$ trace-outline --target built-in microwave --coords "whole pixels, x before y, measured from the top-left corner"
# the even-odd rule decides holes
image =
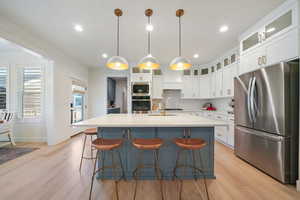
[[[132,85],[132,96],[150,96],[150,83],[146,82],[141,83],[137,82],[134,82]]]

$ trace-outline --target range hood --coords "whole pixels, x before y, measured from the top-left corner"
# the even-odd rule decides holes
[[[163,90],[182,90],[183,87],[182,82],[163,82]]]

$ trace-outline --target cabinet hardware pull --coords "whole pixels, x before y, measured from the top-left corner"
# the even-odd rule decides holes
[[[262,35],[260,33],[258,36],[258,42],[261,43],[262,41]]]
[[[259,57],[258,60],[258,65],[262,65],[262,57]]]
[[[266,56],[262,56],[262,60],[263,64],[267,64],[267,57]]]

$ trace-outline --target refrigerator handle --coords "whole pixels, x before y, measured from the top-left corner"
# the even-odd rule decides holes
[[[247,92],[247,101],[248,115],[251,122],[253,122],[251,108],[251,95],[252,81],[253,77],[251,77],[249,81],[249,84]]]
[[[250,89],[250,108],[252,116],[252,119],[254,123],[256,120],[255,108],[254,93],[256,82],[256,77],[253,77],[252,79],[252,83]]]

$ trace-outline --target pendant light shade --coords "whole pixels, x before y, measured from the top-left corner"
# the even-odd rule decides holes
[[[190,61],[186,58],[180,56],[175,58],[174,58],[170,64],[170,69],[173,70],[185,70],[191,68],[192,65]]]
[[[160,65],[157,59],[151,55],[151,30],[147,30],[148,32],[148,55],[143,58],[139,61],[138,66],[141,69],[146,69],[150,70],[159,69]],[[145,16],[148,17],[148,25],[151,25],[151,21],[150,17],[152,16],[153,12],[153,10],[152,9],[149,9],[145,10]]]
[[[124,58],[120,56],[114,56],[109,59],[108,58],[107,64],[106,64],[108,68],[115,70],[127,70],[128,68],[128,63],[125,58]]]
[[[170,66],[169,66],[171,70],[185,70],[191,68],[192,66],[191,62],[186,58],[181,56],[181,16],[185,15],[184,14],[184,10],[182,9],[178,9],[176,12],[176,16],[178,17],[179,21],[179,56],[175,58],[171,61]]]
[[[115,9],[114,12],[117,17],[117,55],[110,58],[108,60],[106,64],[107,67],[114,70],[127,70],[129,65],[126,59],[120,56],[119,55],[119,17],[123,14],[121,9]]]
[[[158,62],[156,58],[151,55],[149,55],[141,59],[139,63],[138,64],[139,68],[142,69],[147,69],[149,70],[154,69],[158,69],[160,68],[160,64]]]

